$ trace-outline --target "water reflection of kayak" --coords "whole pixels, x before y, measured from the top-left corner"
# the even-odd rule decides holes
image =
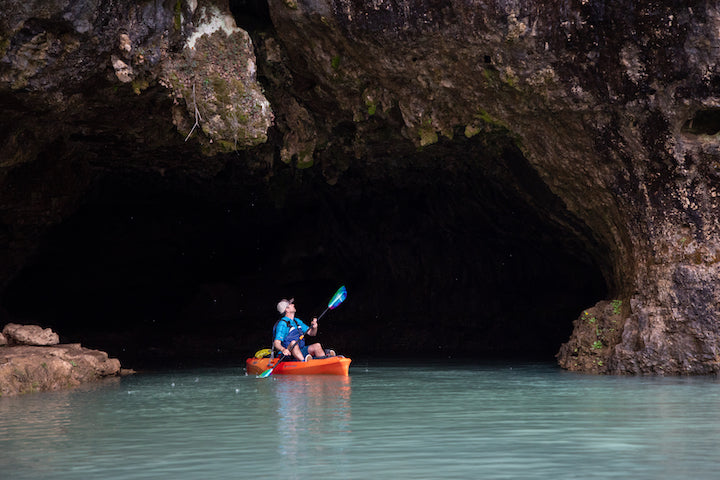
[[[322,359],[314,359],[307,361],[293,361],[285,360],[276,365],[278,358],[272,359],[268,357],[264,358],[248,358],[246,362],[246,370],[249,375],[258,375],[271,368],[275,367],[272,374],[316,375],[320,374],[348,376],[348,372],[351,361],[349,357],[335,356]]]

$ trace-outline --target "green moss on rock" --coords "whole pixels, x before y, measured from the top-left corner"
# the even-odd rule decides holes
[[[174,27],[175,31],[180,32],[182,25],[182,0],[177,0],[175,4],[174,11]]]
[[[466,138],[471,138],[483,131],[482,127],[472,124],[468,124],[470,125],[466,125],[465,129],[464,134]]]
[[[432,126],[421,126],[418,132],[420,136],[420,145],[424,147],[425,146],[433,144],[438,142],[438,135]]]
[[[187,113],[181,116],[175,113],[175,122],[180,133],[193,138],[203,144],[203,151],[210,155],[221,152],[253,147],[267,141],[267,129],[273,124],[273,113],[255,77],[255,58],[249,34],[237,28],[229,33],[222,27],[212,32],[197,36],[168,66],[165,72],[165,82],[185,104]],[[218,18],[207,18],[209,24],[219,24]],[[211,11],[209,15],[222,15],[216,11]]]

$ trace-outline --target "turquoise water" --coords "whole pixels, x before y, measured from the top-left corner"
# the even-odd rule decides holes
[[[263,380],[245,374],[242,368],[209,369],[136,375],[69,392],[47,393],[0,399],[0,476],[4,479],[209,479],[286,478],[365,479],[370,478],[425,479],[573,479],[584,478],[653,479],[719,479],[716,455],[720,446],[720,383],[715,377],[689,378],[598,377],[565,372],[550,364],[512,363],[474,364],[353,363],[350,378],[313,376],[303,377],[272,376]]]

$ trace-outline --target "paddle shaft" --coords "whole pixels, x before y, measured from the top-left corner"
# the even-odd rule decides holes
[[[300,339],[294,341],[290,343],[287,349],[290,353],[291,356],[292,354],[292,350],[299,341],[300,340],[304,338],[304,334],[302,335]],[[282,360],[288,356],[283,354],[282,357],[283,358],[276,363],[276,365],[282,361]]]
[[[264,378],[271,375],[276,367],[288,356],[283,354],[272,367],[265,371],[260,374],[259,377]],[[292,342],[289,346],[288,350],[291,351],[292,349],[299,340],[297,340]]]
[[[331,309],[333,309],[340,305],[344,300],[346,295],[344,285],[335,294],[328,305],[326,309],[317,317],[317,322]],[[341,290],[345,293],[341,298],[337,299],[336,298]]]

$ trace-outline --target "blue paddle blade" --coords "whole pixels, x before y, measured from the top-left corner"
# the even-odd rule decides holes
[[[341,304],[345,300],[347,296],[347,292],[345,286],[341,286],[333,296],[328,304],[328,308],[332,310]]]

